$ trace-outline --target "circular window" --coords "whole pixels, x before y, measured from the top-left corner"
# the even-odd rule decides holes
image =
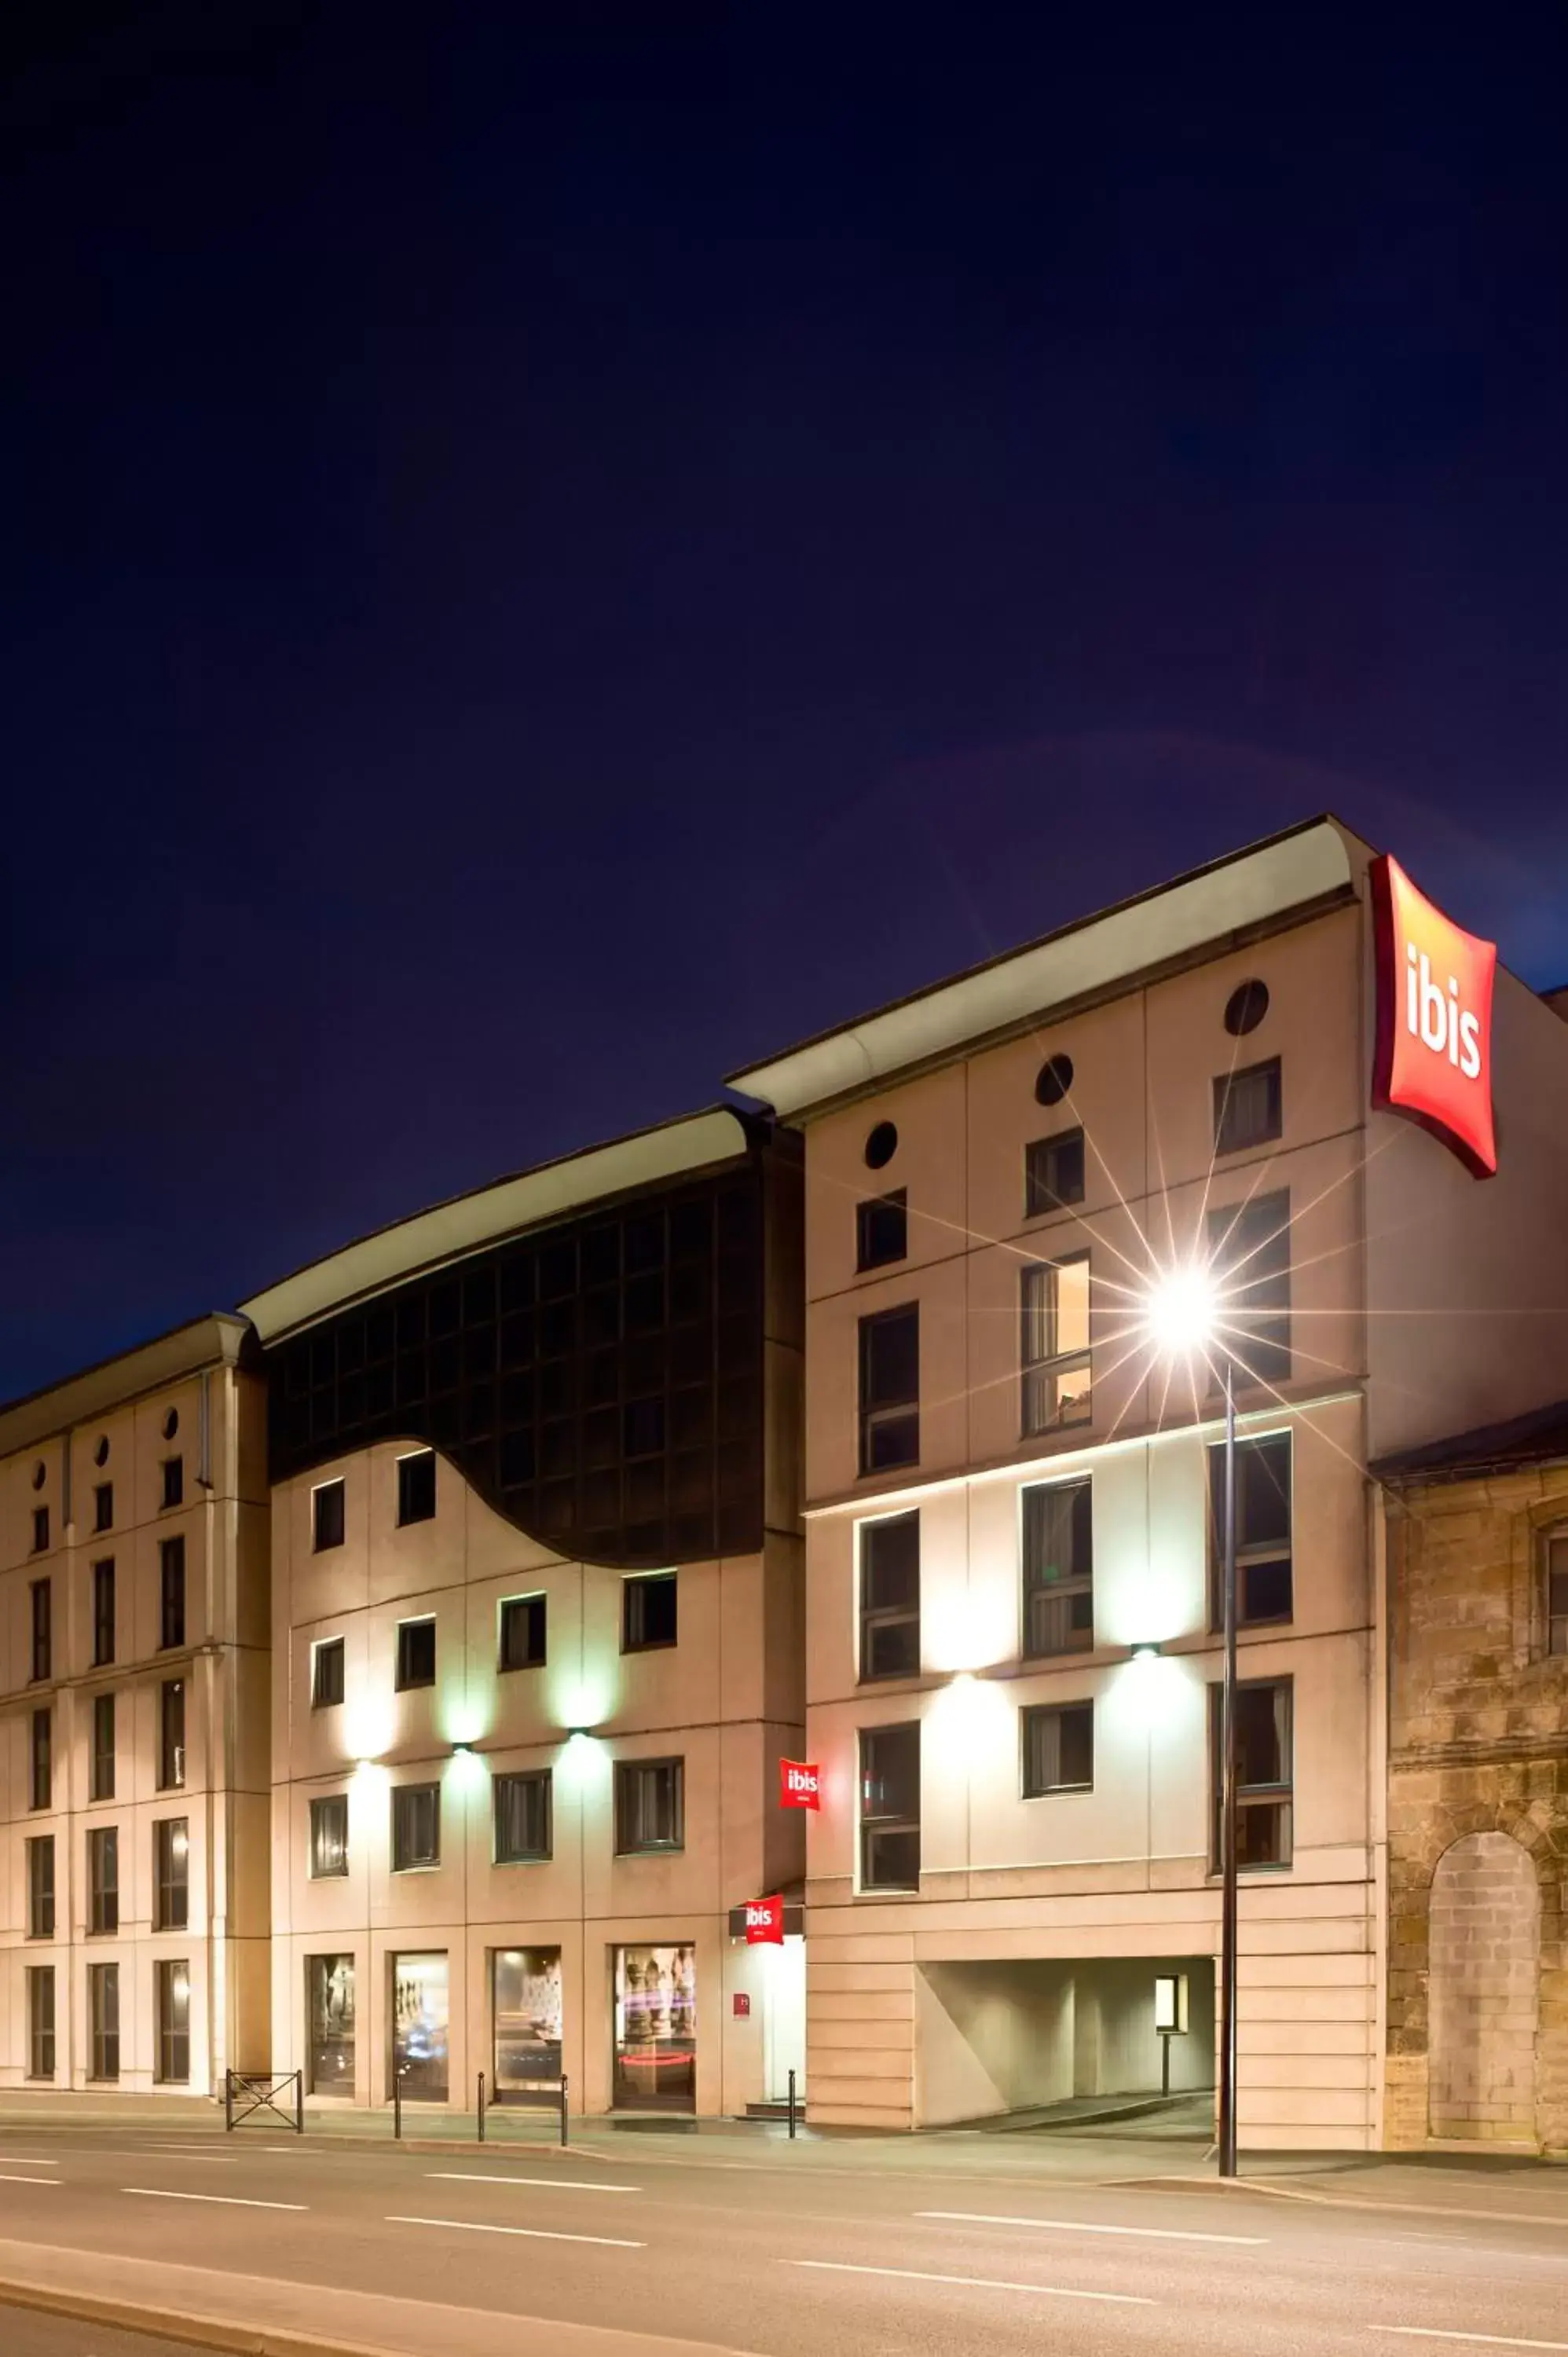
[[[179,1421],[178,1411],[174,1408],[169,1408],[163,1420],[162,1430],[165,1439],[173,1440],[178,1430]]]
[[[1064,1054],[1051,1057],[1042,1067],[1036,1080],[1035,1093],[1037,1101],[1042,1106],[1054,1106],[1065,1099],[1071,1088],[1074,1077],[1074,1067],[1070,1058]]]
[[[865,1162],[872,1169],[881,1169],[890,1161],[897,1147],[898,1135],[896,1125],[887,1120],[876,1124],[868,1135],[865,1148]]]
[[[1239,985],[1228,1000],[1224,1017],[1225,1028],[1230,1036],[1239,1038],[1250,1034],[1261,1025],[1269,1009],[1270,998],[1267,987],[1260,979],[1249,979]]]
[[[101,1468],[106,1464],[110,1454],[110,1443],[107,1436],[100,1436],[94,1449],[94,1464]]]
[[[32,1486],[35,1491],[39,1491],[43,1488],[47,1478],[47,1467],[43,1458],[36,1462],[32,1475]]]

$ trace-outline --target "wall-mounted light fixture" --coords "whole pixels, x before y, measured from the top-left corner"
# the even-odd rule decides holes
[[[1160,1658],[1163,1650],[1160,1643],[1153,1641],[1144,1641],[1133,1644],[1131,1648],[1131,1659],[1135,1662],[1152,1661]]]

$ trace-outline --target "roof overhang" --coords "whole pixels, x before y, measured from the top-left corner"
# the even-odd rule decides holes
[[[0,1456],[5,1456],[73,1426],[123,1407],[134,1401],[216,1365],[238,1363],[252,1330],[244,1319],[227,1313],[213,1313],[0,1408]]]

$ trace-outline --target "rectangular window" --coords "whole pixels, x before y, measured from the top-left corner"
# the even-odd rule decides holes
[[[44,1577],[30,1584],[31,1643],[31,1680],[36,1683],[47,1681],[52,1676],[52,1580]]]
[[[1550,1534],[1546,1543],[1546,1595],[1547,1650],[1550,1654],[1568,1655],[1568,1532]]]
[[[1080,1127],[1030,1143],[1026,1148],[1026,1217],[1030,1218],[1083,1202],[1085,1190],[1085,1134]]]
[[[312,1647],[311,1706],[313,1709],[334,1707],[343,1704],[345,1694],[345,1641],[341,1637],[320,1641]]]
[[[349,1801],[346,1793],[311,1799],[309,1805],[309,1876],[314,1879],[346,1878],[349,1872]]]
[[[106,1482],[94,1486],[94,1530],[99,1534],[113,1528],[113,1484]]]
[[[165,1681],[160,1687],[158,1790],[183,1789],[187,1775],[185,1685],[184,1680]]]
[[[861,1807],[861,1888],[865,1890],[918,1890],[920,1868],[920,1731],[918,1722],[900,1726],[862,1729],[860,1737]]]
[[[494,1831],[494,1857],[497,1864],[545,1860],[552,1856],[552,1772],[547,1770],[496,1776],[493,1787]]]
[[[183,1647],[186,1641],[186,1566],[184,1536],[180,1535],[162,1541],[160,1550],[160,1646],[164,1651]]]
[[[154,1929],[161,1932],[188,1928],[188,1820],[182,1818],[154,1821]]]
[[[859,1525],[860,1577],[860,1680],[918,1675],[920,1662],[920,1517],[918,1511]]]
[[[115,1696],[112,1693],[94,1695],[92,1703],[92,1743],[90,1770],[90,1800],[94,1803],[113,1800],[115,1790],[115,1749],[116,1718]]]
[[[1289,1433],[1238,1440],[1236,1448],[1236,1567],[1238,1627],[1290,1620],[1293,1610],[1292,1545],[1292,1444]],[[1209,1448],[1211,1627],[1224,1627],[1225,1448],[1221,1443]]]
[[[504,1673],[544,1664],[546,1660],[547,1600],[544,1595],[503,1599],[499,1609],[499,1669]]]
[[[1090,1306],[1090,1256],[1086,1252],[1058,1262],[1026,1266],[1021,1273],[1022,1429],[1027,1437],[1090,1421],[1092,1414]]]
[[[620,1856],[683,1848],[683,1758],[617,1762],[615,1772],[616,1850]]]
[[[436,1867],[440,1864],[440,1786],[432,1784],[397,1786],[392,1792],[392,1871],[397,1872]]]
[[[1213,1093],[1216,1154],[1228,1155],[1248,1150],[1281,1138],[1283,1128],[1282,1062],[1276,1059],[1214,1078]]]
[[[52,1803],[52,1723],[50,1711],[47,1707],[35,1710],[31,1715],[30,1772],[30,1805],[35,1810],[48,1810]]]
[[[344,1545],[346,1527],[346,1493],[344,1479],[338,1479],[318,1485],[312,1492],[313,1550],[317,1553]]]
[[[183,1503],[184,1495],[183,1474],[183,1456],[176,1455],[161,1462],[162,1488],[161,1504],[164,1509],[177,1507]]]
[[[91,2046],[91,2076],[94,2081],[116,2082],[120,2075],[120,2040],[119,1966],[112,1964],[90,1966],[89,1984]]]
[[[1208,1246],[1219,1296],[1224,1334],[1242,1379],[1271,1383],[1288,1381],[1291,1372],[1290,1322],[1290,1196],[1282,1190],[1240,1205],[1212,1210],[1208,1216]]]
[[[1023,1762],[1023,1790],[1026,1799],[1093,1789],[1093,1706],[1087,1703],[1028,1707],[1022,1712]]]
[[[397,1459],[398,1494],[398,1523],[406,1525],[435,1518],[436,1503],[436,1463],[434,1450],[427,1449]]]
[[[49,1544],[49,1508],[46,1505],[34,1508],[32,1518],[32,1553],[38,1554],[48,1552]]]
[[[678,1639],[678,1577],[673,1571],[649,1576],[629,1577],[623,1582],[622,1652],[629,1652],[675,1645]]]
[[[93,1666],[112,1665],[115,1658],[115,1567],[113,1558],[95,1562],[92,1568],[93,1625]]]
[[[1293,1831],[1293,1697],[1291,1680],[1244,1682],[1237,1688],[1237,1857],[1240,1870],[1291,1865]],[[1212,1871],[1222,1869],[1223,1688],[1211,1685]]]
[[[50,2082],[56,2075],[55,1972],[52,1966],[28,1968],[27,1975],[28,2035],[28,2078]]]
[[[88,1836],[90,1909],[90,1932],[96,1935],[113,1935],[119,1929],[118,1853],[117,1828],[106,1827],[91,1830]]]
[[[398,1623],[395,1684],[399,1691],[435,1685],[436,1673],[436,1625],[433,1616]]]
[[[156,2082],[179,2085],[189,2082],[190,2071],[190,2042],[189,2034],[190,1992],[188,1963],[185,1960],[159,1961],[155,1968],[157,2029]]]
[[[860,1470],[864,1474],[917,1464],[919,1452],[919,1306],[912,1304],[859,1320],[859,1388]]]
[[[310,2091],[315,2093],[351,2096],[355,2083],[356,2034],[356,1985],[354,1958],[348,1953],[306,1957],[306,1967],[310,2030],[309,2061]]]
[[[53,1835],[29,1839],[26,1844],[27,1869],[27,1937],[34,1939],[53,1939],[56,1926],[55,1896],[55,1843]]]
[[[1093,1527],[1091,1480],[1085,1480],[1027,1487],[1022,1493],[1024,1653],[1035,1659],[1093,1648]]]
[[[908,1250],[907,1191],[902,1189],[888,1195],[862,1201],[856,1211],[858,1270],[865,1271],[905,1259]]]

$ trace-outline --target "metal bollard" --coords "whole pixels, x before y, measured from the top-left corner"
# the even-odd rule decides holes
[[[224,2094],[226,2132],[231,2132],[233,2127],[233,2072],[226,2069],[224,2076]]]
[[[393,2093],[394,2139],[401,2141],[403,2134],[402,2102],[402,2083],[407,2065],[394,2065]]]
[[[792,2067],[788,2072],[788,2132],[789,2140],[795,2140],[797,2121],[796,2072]]]
[[[303,2071],[295,2072],[296,2104],[296,2134],[303,2137],[305,2129],[304,2093],[304,2079]]]
[[[482,2145],[486,2140],[486,2101],[485,2091],[486,2085],[485,2073],[481,2071],[478,2076],[478,2103],[477,2107],[478,2127],[478,2139]]]
[[[563,2072],[560,2093],[560,2144],[562,2148],[566,2148],[569,2141],[569,2099],[567,2076]]]

